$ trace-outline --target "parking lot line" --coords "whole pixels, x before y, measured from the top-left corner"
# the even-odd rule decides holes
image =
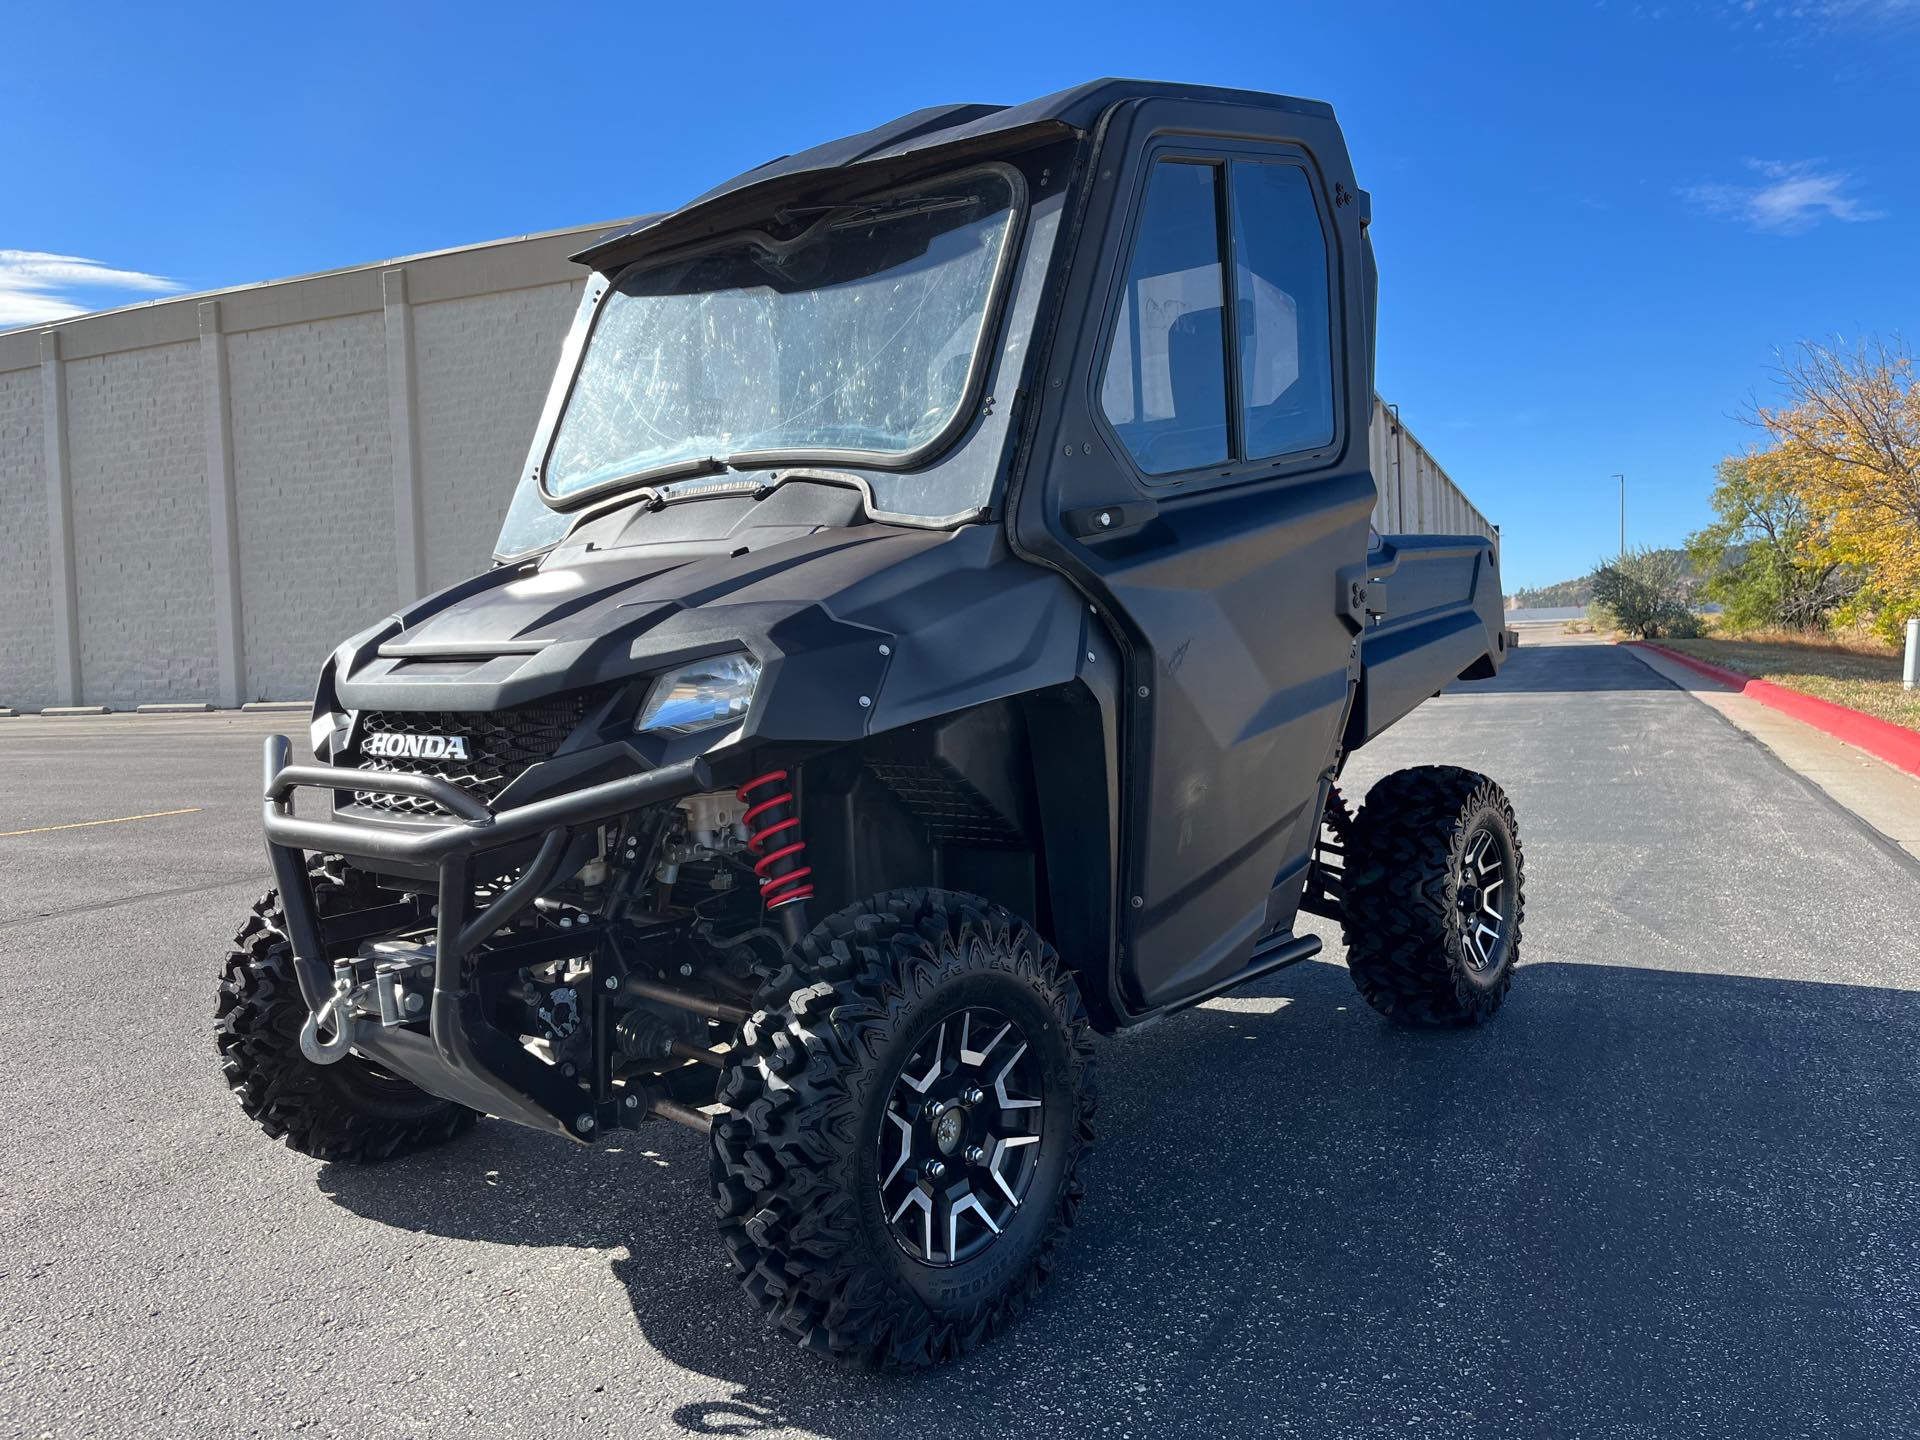
[[[9,838],[82,828],[118,824],[197,813],[203,808],[195,806],[121,817],[66,823],[1,832],[0,838]]]

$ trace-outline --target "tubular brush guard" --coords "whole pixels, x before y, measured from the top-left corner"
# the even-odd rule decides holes
[[[263,824],[310,1028],[330,1020],[337,1029],[325,1048],[343,1055],[348,1045],[431,1094],[582,1142],[603,1129],[632,1123],[643,1117],[599,1076],[590,1095],[552,1066],[540,1062],[487,1018],[475,985],[474,951],[551,885],[577,831],[636,809],[714,788],[710,769],[701,757],[519,806],[493,810],[450,782],[436,777],[292,763],[290,741],[276,734],[265,743]],[[437,866],[439,887],[428,1032],[357,1022],[339,1003],[307,872],[307,851]],[[349,775],[354,790],[432,799],[456,819],[435,829],[399,831],[339,818],[305,819],[293,814],[292,794],[300,788],[342,790]],[[476,915],[473,911],[472,861],[478,854],[538,835],[541,843],[520,875]]]

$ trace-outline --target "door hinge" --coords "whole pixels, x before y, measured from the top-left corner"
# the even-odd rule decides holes
[[[1342,567],[1335,573],[1338,590],[1336,608],[1344,622],[1357,634],[1386,614],[1386,586],[1384,581],[1370,578],[1365,563]]]

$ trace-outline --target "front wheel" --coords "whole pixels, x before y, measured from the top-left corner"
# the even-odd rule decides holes
[[[875,1368],[919,1366],[954,1357],[1001,1329],[1030,1304],[1080,1203],[1078,1166],[1092,1138],[1091,1040],[1077,988],[1051,947],[1027,924],[991,902],[947,891],[891,891],[826,919],[794,949],[793,964],[770,982],[720,1090],[730,1113],[713,1128],[712,1175],[723,1237],[743,1288],[771,1320],[809,1348]]]
[[[277,892],[271,889],[254,906],[227,956],[217,1002],[216,1035],[224,1077],[247,1115],[267,1133],[301,1153],[334,1163],[359,1163],[389,1159],[451,1139],[469,1128],[478,1117],[472,1109],[430,1095],[353,1054],[324,1067],[303,1056],[297,1036],[309,1013],[297,986],[291,946]],[[379,897],[369,878],[330,858],[317,857],[309,864],[316,906],[324,915],[378,904]]]
[[[1522,853],[1513,809],[1500,787],[1487,776],[1456,767],[1434,766],[1397,771],[1373,786],[1354,826],[1347,863],[1343,923],[1349,970],[1357,988],[1374,1008],[1397,1020],[1434,1024],[1474,1024],[1491,1017],[1503,1003],[1519,958],[1525,896]]]

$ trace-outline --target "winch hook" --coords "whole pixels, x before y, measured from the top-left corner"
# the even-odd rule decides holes
[[[354,986],[351,977],[341,976],[335,980],[333,992],[318,1009],[310,1013],[300,1032],[299,1043],[302,1054],[311,1062],[318,1065],[329,1065],[343,1058],[351,1048],[353,1041],[353,1021],[351,999]],[[320,1037],[321,1027],[331,1021],[332,1037],[324,1040]]]

